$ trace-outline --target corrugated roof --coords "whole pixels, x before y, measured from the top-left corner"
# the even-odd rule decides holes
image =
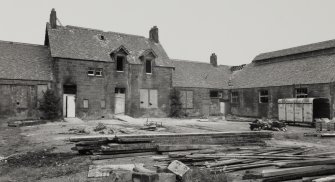
[[[229,66],[220,65],[216,67],[208,63],[182,60],[178,60],[174,59],[173,63],[175,67],[175,70],[173,74],[173,87],[186,87],[209,88],[215,88],[219,89],[228,88],[228,82],[230,75],[231,71]]]
[[[51,81],[53,77],[52,75],[51,60],[50,53],[47,47],[40,45],[27,44],[21,43],[17,43],[4,41],[0,41],[0,78],[5,79],[35,80],[40,80]]]
[[[278,86],[298,84],[307,84],[326,83],[335,82],[335,55],[333,54],[331,55],[324,55],[293,60],[288,61],[276,62],[265,64],[250,63],[241,70],[233,73],[231,82],[233,86],[230,88],[248,88],[261,87]]]
[[[335,47],[335,38],[334,40],[330,40],[316,43],[300,46],[286,49],[270,52],[260,54],[256,56],[253,60],[255,62],[262,60],[269,59],[273,58],[286,56],[296,54],[307,52],[309,52],[319,50]]]
[[[157,66],[169,67],[173,67],[173,66],[169,58],[161,44],[152,41],[142,36],[132,35],[113,32],[106,32],[99,30],[78,27],[70,26],[66,26],[64,27],[60,26],[55,29],[50,28],[49,24],[47,24],[47,28],[50,47],[52,57],[57,57],[75,59],[87,60],[102,61],[113,62],[110,53],[121,46],[123,46],[129,51],[130,55],[128,55],[127,60],[132,64],[142,64],[139,58],[142,53],[147,50],[153,50],[157,56],[155,62]],[[100,36],[104,37],[103,41]]]

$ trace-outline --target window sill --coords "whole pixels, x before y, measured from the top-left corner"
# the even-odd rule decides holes
[[[118,73],[124,73],[124,71],[115,71]]]

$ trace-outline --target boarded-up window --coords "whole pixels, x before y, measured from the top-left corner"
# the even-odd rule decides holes
[[[238,103],[239,101],[239,93],[237,91],[233,91],[232,93],[231,91],[231,103]]]
[[[186,109],[190,109],[193,108],[193,91],[180,91],[180,97],[182,105],[182,108]]]
[[[268,90],[260,90],[259,93],[259,103],[268,103],[269,101],[269,97]]]
[[[106,108],[106,104],[105,100],[101,100],[100,102],[101,106],[101,108],[104,108],[102,109]]]
[[[38,101],[41,101],[43,99],[44,95],[44,94],[48,88],[48,86],[46,85],[37,85],[37,95]]]
[[[155,89],[140,89],[140,108],[158,108],[158,91]]]
[[[83,102],[83,108],[88,108],[89,106],[89,100],[88,99],[84,99]]]
[[[308,89],[306,88],[296,88],[296,98],[307,98],[308,96]]]

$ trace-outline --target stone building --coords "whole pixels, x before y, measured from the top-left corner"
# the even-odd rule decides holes
[[[38,45],[0,41],[0,118],[23,119],[32,119],[41,117],[39,110],[39,102],[43,96],[43,92],[49,88],[53,89],[61,99],[63,117],[97,118],[108,117],[113,114],[126,114],[134,117],[149,116],[166,117],[170,112],[170,93],[173,88],[181,91],[181,100],[184,113],[189,116],[203,116],[225,114],[231,114],[240,116],[278,118],[278,99],[300,97],[321,97],[330,99],[330,118],[334,117],[335,75],[335,40],[328,41],[281,50],[257,55],[250,64],[238,66],[217,65],[217,55],[212,54],[208,63],[170,59],[159,41],[158,27],[154,27],[150,29],[148,38],[140,36],[72,26],[57,26],[57,19],[56,10],[51,10],[50,19],[46,26],[45,41],[44,45]]]
[[[233,72],[230,79],[231,101],[231,114],[242,116],[274,118],[278,118],[278,99],[287,98],[296,98],[317,97],[328,98],[330,102],[330,118],[334,117],[334,110],[335,106],[334,99],[335,94],[334,90],[335,70],[335,40],[328,41],[301,46],[272,52],[264,53],[255,57],[253,61],[241,70]]]
[[[217,65],[217,56],[213,53],[210,58],[209,63],[204,62],[200,62],[180,60],[173,60],[173,64],[175,65],[175,70],[173,73],[173,87],[180,91],[183,111],[186,115],[191,116],[203,116],[225,114],[229,111],[229,98],[228,83],[231,71],[229,66],[221,65]]]

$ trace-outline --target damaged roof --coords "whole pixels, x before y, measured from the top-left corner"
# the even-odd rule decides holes
[[[256,56],[253,60],[253,62],[257,62],[258,61],[263,60],[280,57],[297,54],[325,49],[331,48],[335,47],[335,38],[334,40],[330,40],[316,43],[306,45],[295,47],[290,48],[276,51],[264,53],[262,53]]]
[[[3,79],[33,80],[51,81],[53,77],[52,74],[52,67],[50,54],[49,50],[46,46],[29,44],[10,42],[4,41],[0,41],[0,66],[0,78]]]
[[[122,46],[128,50],[130,55],[127,55],[127,59],[130,64],[142,64],[139,58],[144,51],[151,50],[158,56],[155,59],[156,66],[169,67],[173,67],[173,66],[168,56],[160,43],[156,43],[147,38],[141,36],[112,32],[107,32],[99,30],[78,27],[70,26],[59,26],[55,29],[52,29],[48,23],[47,26],[47,30],[48,40],[52,57],[68,58],[72,59],[89,60],[97,61],[114,62],[110,55],[115,50]]]
[[[228,88],[228,83],[231,72],[229,66],[221,65],[216,67],[210,64],[210,63],[190,61],[173,59],[173,63],[175,67],[175,71],[173,73],[173,87],[187,87],[208,88],[212,88],[219,89]]]
[[[251,88],[260,87],[279,86],[299,84],[307,84],[326,83],[330,83],[335,81],[335,53],[330,55],[324,55],[312,57],[302,58],[294,60],[287,61],[275,62],[267,64],[263,64],[251,63],[247,65],[241,70],[233,73],[231,80],[232,86],[229,88]]]

